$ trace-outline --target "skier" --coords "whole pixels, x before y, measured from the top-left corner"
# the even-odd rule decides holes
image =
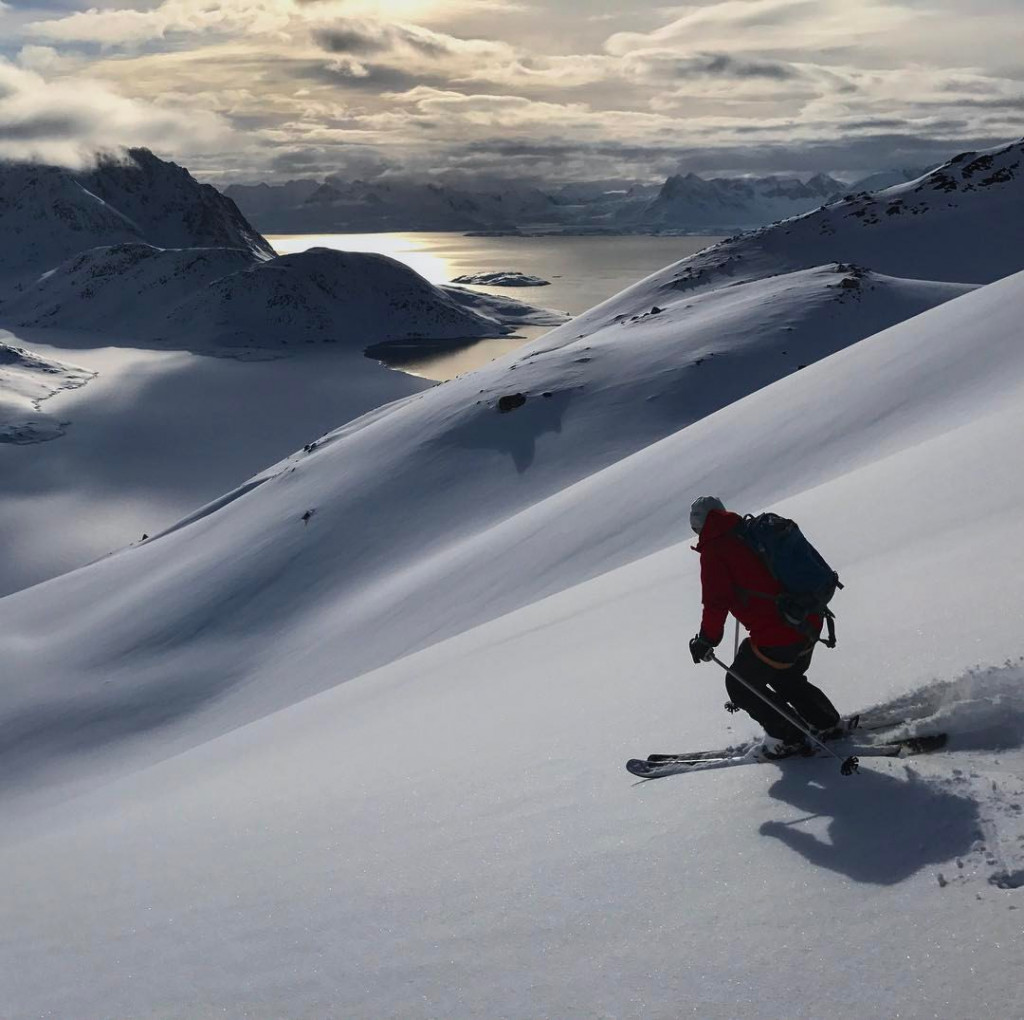
[[[726,619],[730,611],[750,634],[740,645],[731,669],[789,714],[796,714],[818,736],[825,734],[840,724],[840,715],[827,696],[805,678],[823,621],[820,616],[808,617],[809,633],[799,631],[784,621],[773,598],[783,590],[757,554],[734,534],[744,518],[726,509],[719,498],[705,495],[692,502],[690,524],[699,539],[695,549],[700,554],[703,612],[700,632],[688,643],[694,663],[708,661],[723,637]],[[726,681],[731,711],[745,710],[765,731],[764,757],[775,759],[805,750],[805,735],[729,674]]]

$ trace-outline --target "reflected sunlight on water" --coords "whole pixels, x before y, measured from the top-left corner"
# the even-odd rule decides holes
[[[436,284],[449,282],[453,274],[451,260],[434,249],[431,239],[437,235],[422,234],[385,233],[381,234],[309,234],[272,236],[268,237],[275,250],[282,255],[305,251],[316,246],[346,251],[384,254],[410,267],[430,282]]]
[[[393,233],[268,235],[268,240],[281,255],[300,252],[316,246],[345,251],[383,253],[407,265],[434,285],[447,283],[460,274],[514,270],[546,279],[550,286],[531,288],[469,287],[477,292],[514,297],[530,304],[578,315],[654,272],[717,241],[719,237],[620,235],[584,236],[496,236],[474,237],[452,232],[397,232]],[[392,367],[424,378],[443,381],[477,368],[548,332],[550,327],[518,328],[516,337],[446,345],[445,350],[415,351],[397,344],[385,353],[376,350],[373,355]]]

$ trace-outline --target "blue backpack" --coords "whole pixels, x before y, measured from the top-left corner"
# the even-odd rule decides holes
[[[746,592],[746,594],[773,600],[785,622],[810,638],[820,640],[830,649],[836,646],[834,615],[828,606],[837,589],[843,588],[838,575],[804,536],[795,522],[769,511],[756,516],[747,514],[735,530],[736,537],[755,552],[782,588],[782,592],[776,596],[758,592]],[[819,637],[807,618],[813,615],[820,616],[826,621],[828,640]]]

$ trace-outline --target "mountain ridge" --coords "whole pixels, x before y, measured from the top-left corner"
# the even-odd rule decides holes
[[[0,276],[28,279],[87,249],[103,245],[144,242],[159,247],[225,247],[241,249],[254,258],[267,258],[275,254],[267,241],[248,223],[235,204],[211,186],[199,183],[184,168],[157,158],[147,149],[130,149],[123,157],[101,156],[94,167],[81,171],[35,164],[0,163],[0,270]]]

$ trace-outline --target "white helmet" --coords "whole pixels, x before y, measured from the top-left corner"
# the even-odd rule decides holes
[[[692,504],[690,510],[690,524],[693,531],[699,535],[711,510],[724,510],[725,506],[719,498],[714,496],[700,496]]]

